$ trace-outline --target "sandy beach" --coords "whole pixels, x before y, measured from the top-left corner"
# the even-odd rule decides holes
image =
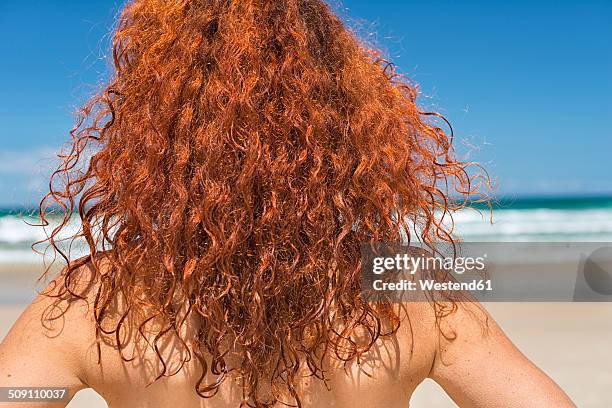
[[[543,303],[515,303],[487,303],[486,307],[520,350],[559,384],[579,407],[608,408],[612,406],[612,394],[609,389],[612,384],[612,353],[609,345],[612,338],[612,303]],[[0,265],[0,339],[4,337],[27,303],[28,299],[34,296],[35,282],[39,268],[32,265]],[[411,400],[411,407],[443,408],[456,406],[433,381],[427,381],[420,385]],[[106,407],[105,403],[92,389],[79,392],[68,406],[72,408],[91,408]]]

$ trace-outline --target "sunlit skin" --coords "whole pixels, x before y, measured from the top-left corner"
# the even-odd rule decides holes
[[[330,357],[325,362],[329,389],[319,380],[301,374],[297,387],[303,407],[406,407],[416,386],[426,378],[432,378],[462,407],[574,407],[573,403],[555,383],[521,354],[483,309],[475,303],[459,303],[456,312],[441,320],[439,329],[431,305],[424,302],[404,303],[401,326],[395,334],[377,343],[363,355],[359,365],[353,360],[346,368]],[[150,350],[129,345],[125,355],[136,358],[128,363],[121,359],[116,349],[108,344],[102,344],[102,362],[98,364],[95,342],[95,321],[86,301],[76,301],[66,314],[64,322],[43,330],[39,317],[51,302],[48,297],[40,297],[29,306],[4,341],[0,349],[0,386],[68,386],[72,395],[80,389],[92,387],[105,398],[110,407],[198,407],[201,399],[192,388],[201,373],[197,364],[188,363],[175,375],[153,381],[160,369],[159,358]],[[240,405],[242,393],[240,384],[233,380],[224,382],[216,396],[205,400],[206,407],[236,407]],[[177,345],[174,340],[163,345],[162,354],[178,368]],[[186,335],[197,327],[196,321],[185,327]],[[36,403],[37,407],[54,407],[65,405]],[[11,406],[22,407],[22,402]]]
[[[0,386],[66,386],[72,393],[91,386],[113,407],[197,407],[280,406],[284,403],[305,407],[405,407],[417,385],[428,377],[436,380],[461,407],[569,407],[574,405],[557,385],[516,349],[482,307],[459,297],[399,304],[367,302],[360,293],[360,246],[365,243],[402,241],[403,233],[416,228],[422,241],[454,241],[449,220],[458,197],[469,200],[479,191],[466,163],[455,158],[451,137],[439,127],[444,120],[417,107],[417,90],[371,47],[364,44],[319,0],[238,1],[134,0],[123,9],[114,37],[114,77],[84,108],[72,134],[72,148],[65,152],[39,208],[44,225],[58,206],[64,218],[46,242],[62,259],[66,248],[60,241],[73,215],[83,224],[76,237],[85,239],[90,255],[71,261],[22,315],[0,346]]]

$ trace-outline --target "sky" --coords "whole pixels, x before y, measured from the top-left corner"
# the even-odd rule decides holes
[[[439,111],[452,123],[457,139],[457,150],[464,157],[481,162],[493,178],[496,192],[501,195],[579,195],[612,194],[612,130],[609,122],[612,117],[612,2],[591,0],[575,1],[383,1],[346,0],[333,5],[360,37],[382,49],[400,71],[420,85],[419,103],[426,109]],[[108,75],[111,30],[122,1],[4,1],[0,5],[0,206],[27,206],[36,203],[45,190],[48,175],[53,166],[55,153],[68,141],[76,110]]]

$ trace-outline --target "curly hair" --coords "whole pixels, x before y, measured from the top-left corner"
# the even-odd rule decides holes
[[[421,110],[416,103],[417,88],[382,57],[381,52],[359,40],[322,0],[133,0],[123,8],[113,39],[114,76],[83,108],[73,131],[69,152],[61,154],[62,163],[51,177],[49,193],[40,202],[40,217],[47,226],[50,211],[60,206],[62,220],[44,242],[67,263],[62,278],[61,297],[82,297],[75,288],[74,272],[89,263],[98,281],[93,307],[98,337],[112,336],[120,353],[128,321],[142,338],[153,331],[152,349],[167,336],[178,337],[195,356],[203,371],[194,389],[201,397],[212,397],[233,370],[242,378],[243,406],[271,406],[281,401],[279,395],[289,395],[299,407],[301,399],[295,390],[300,366],[324,381],[323,354],[346,362],[359,357],[381,338],[393,334],[401,321],[391,304],[366,302],[360,291],[360,244],[401,241],[415,229],[424,242],[454,240],[449,218],[457,202],[453,195],[468,197],[474,192],[473,179],[452,149],[452,133],[435,124],[444,118]],[[88,255],[73,260],[60,242],[69,222],[77,217],[80,229],[69,237],[85,240]],[[182,330],[189,316],[197,318],[200,329],[188,339]],[[238,365],[230,368],[225,359],[229,345],[241,355]],[[110,307],[120,301],[126,306],[119,319],[111,318]],[[271,396],[257,392],[262,381],[271,386]],[[154,319],[163,323],[155,329],[142,330]],[[171,374],[158,351],[163,368],[158,377]],[[365,340],[356,341],[355,332],[368,333]],[[210,384],[203,380],[212,373],[218,379]]]

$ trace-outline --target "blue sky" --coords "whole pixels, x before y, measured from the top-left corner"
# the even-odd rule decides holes
[[[562,194],[612,194],[612,173],[609,168],[612,161],[612,131],[609,122],[612,117],[612,2],[608,1],[382,1],[344,0],[343,5],[357,31],[381,47],[403,72],[421,85],[421,104],[444,114],[452,122],[459,141],[458,150],[482,162],[494,178],[500,193],[513,195]],[[0,56],[0,205],[27,205],[35,202],[44,191],[46,177],[53,163],[54,152],[66,141],[78,105],[97,88],[106,75],[109,33],[121,1],[4,1],[0,3]]]

